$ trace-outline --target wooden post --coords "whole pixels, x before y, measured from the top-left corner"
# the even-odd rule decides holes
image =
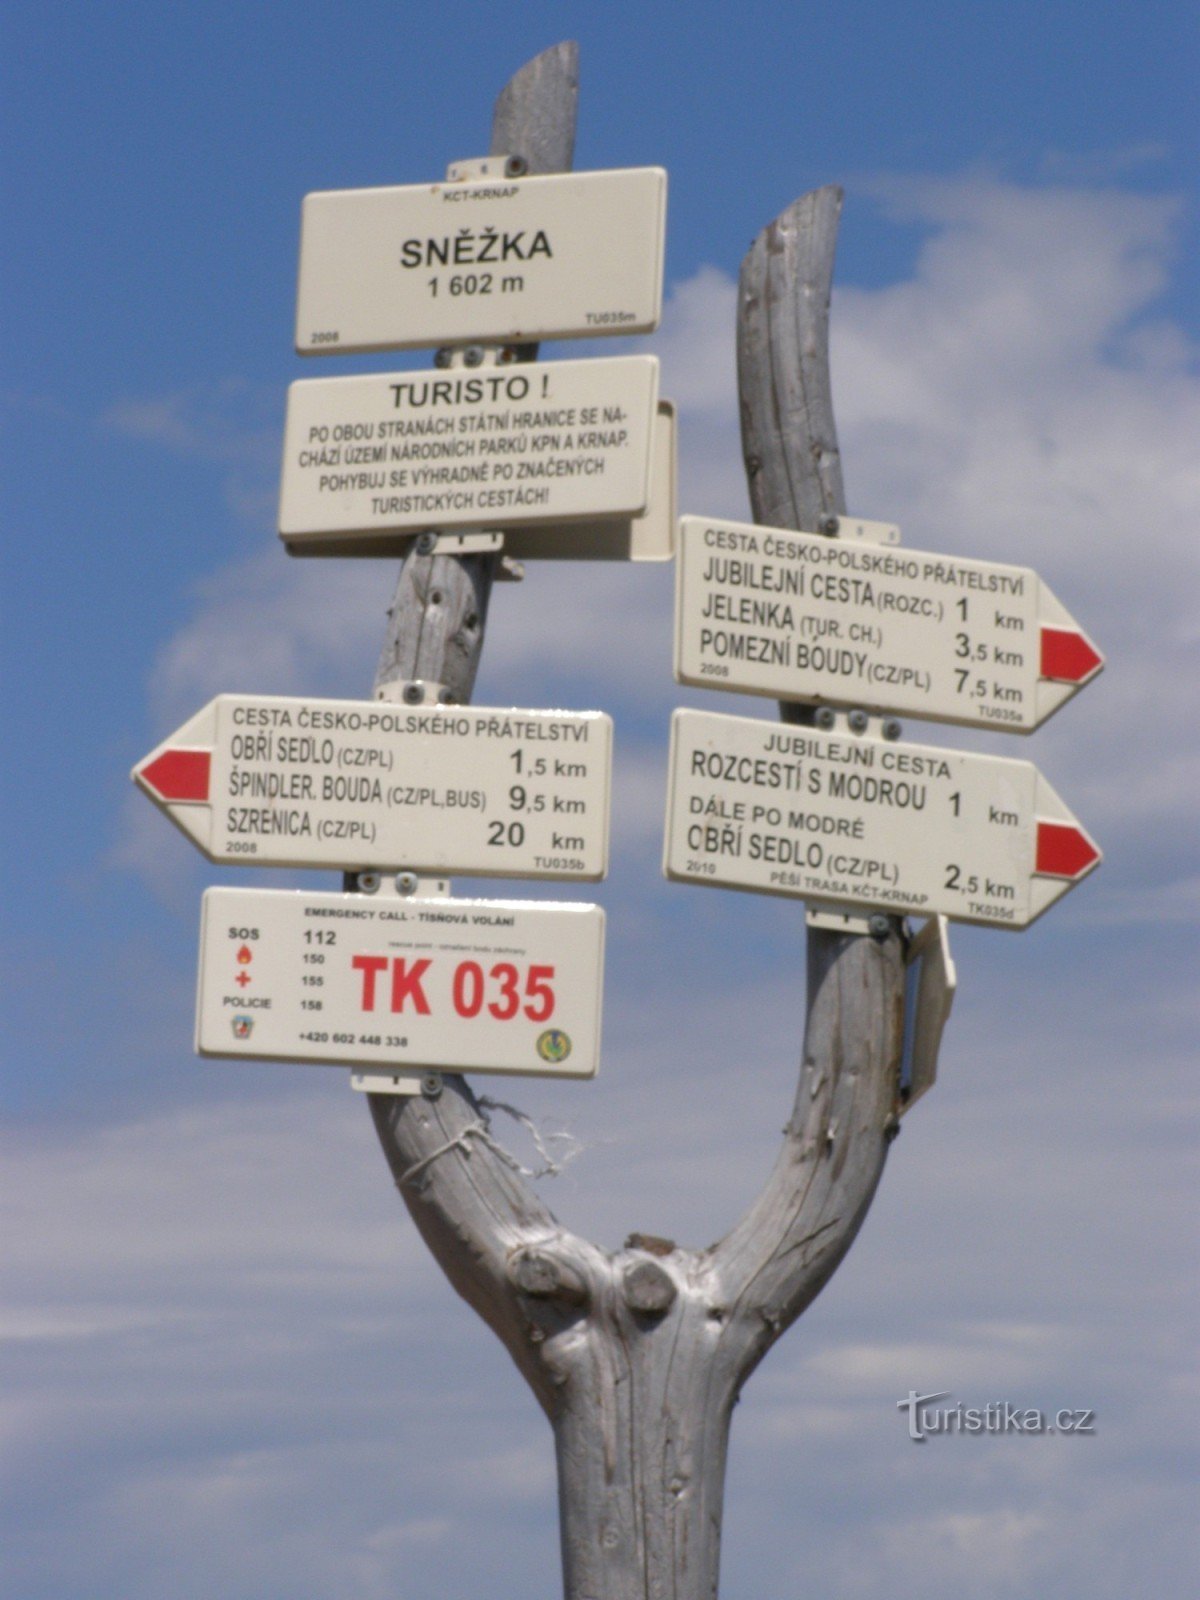
[[[901,1043],[903,962],[898,936],[879,940],[822,934],[809,939],[807,1021],[799,1085],[778,1158],[758,1201],[722,1241],[700,1250],[637,1233],[611,1253],[562,1228],[540,1199],[491,1147],[479,1103],[462,1076],[446,1076],[438,1096],[370,1096],[370,1107],[385,1154],[411,1216],[451,1282],[501,1338],[551,1421],[557,1447],[565,1600],[709,1600],[716,1595],[726,1451],[731,1410],[748,1373],[824,1285],[857,1233],[883,1167]],[[781,526],[805,526],[813,508],[842,510],[824,349],[833,242],[829,190],[794,206],[755,243],[743,283],[741,391],[756,514]],[[421,678],[461,702],[469,697],[484,629],[492,559],[410,555],[403,566],[376,691],[402,680]],[[569,166],[573,139],[577,47],[560,44],[523,68],[499,97],[492,150],[525,158],[532,171]]]

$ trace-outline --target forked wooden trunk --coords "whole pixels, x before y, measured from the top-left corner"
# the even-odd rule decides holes
[[[891,1131],[903,1030],[904,959],[897,926],[878,938],[809,931],[807,1017],[797,1093],[774,1169],[752,1209],[720,1242],[701,1250],[635,1234],[621,1251],[606,1252],[561,1228],[542,1202],[491,1145],[478,1103],[464,1078],[446,1076],[440,1093],[411,1097],[370,1096],[375,1126],[405,1204],[450,1281],[502,1339],[552,1422],[557,1452],[566,1600],[697,1600],[717,1594],[724,1477],[731,1411],[741,1386],[767,1350],[821,1289],[856,1236],[879,1180]],[[800,199],[758,237],[743,266],[739,311],[739,384],[751,498],[758,521],[808,530],[844,508],[829,386],[826,323],[840,193],[828,188]],[[494,558],[412,554],[402,568],[375,690],[386,697],[400,683],[420,679],[460,702],[468,700],[482,643]],[[575,126],[577,47],[565,44],[543,53],[514,77],[497,102],[491,150],[525,159],[531,172],[569,169]]]

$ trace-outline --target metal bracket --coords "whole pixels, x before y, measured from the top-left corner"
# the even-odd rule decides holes
[[[446,182],[456,183],[486,178],[513,180],[526,175],[527,167],[523,158],[504,154],[494,154],[479,158],[469,158],[450,163],[447,168]]]
[[[436,706],[448,703],[442,697],[448,692],[445,685],[425,680],[410,680],[394,679],[378,685],[373,696],[378,701],[416,706]]]
[[[903,731],[901,722],[894,716],[871,713],[864,710],[835,706],[825,703],[815,708],[814,726],[821,732],[846,735],[853,737],[870,737],[891,741],[899,738]]]
[[[899,525],[856,518],[845,515],[831,514],[821,518],[818,531],[827,536],[879,544],[894,545],[902,542]]]
[[[355,1092],[370,1093],[381,1093],[405,1096],[412,1096],[421,1094],[424,1074],[419,1070],[414,1072],[394,1073],[372,1072],[351,1072],[350,1085]]]
[[[346,875],[357,880],[357,892],[388,898],[446,899],[450,893],[450,879],[443,878],[423,877],[407,869],[374,869]]]
[[[504,537],[502,532],[469,530],[462,532],[431,531],[421,535],[420,553],[434,555],[462,555],[497,551],[503,549]]]
[[[848,934],[867,935],[871,934],[871,915],[857,908],[843,910],[833,905],[825,905],[818,907],[806,907],[805,920],[808,927],[828,931]]]
[[[907,955],[904,1038],[899,1087],[899,1110],[902,1115],[935,1083],[941,1037],[952,1008],[957,982],[956,968],[949,949],[947,917],[937,916],[928,919],[910,943]]]

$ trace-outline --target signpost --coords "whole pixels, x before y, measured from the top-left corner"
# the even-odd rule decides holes
[[[944,918],[1024,928],[1099,863],[1099,850],[1031,763],[683,710],[673,718],[664,869],[669,878],[810,899],[807,1014],[798,1086],[780,1158],[743,1222],[701,1253],[635,1232],[620,1251],[601,1250],[559,1225],[493,1138],[464,1071],[590,1077],[598,1070],[605,914],[597,906],[454,899],[384,892],[377,869],[597,879],[606,868],[611,725],[604,715],[222,694],[134,768],[136,782],[212,860],[341,868],[358,893],[209,889],[202,912],[195,1046],[202,1055],[378,1068],[358,1075],[398,1188],[451,1281],[502,1338],[555,1426],[566,1596],[716,1593],[728,1419],[745,1378],[828,1280],[866,1215],[900,1111],[930,1087],[956,983]],[[645,460],[658,383],[652,360],[532,365],[536,339],[649,331],[660,314],[665,176],[659,168],[528,178],[570,165],[578,75],[575,46],[562,45],[527,64],[496,102],[491,157],[459,164],[445,184],[309,195],[304,211],[296,346],[306,354],[492,341],[493,348],[442,349],[434,375],[381,375],[294,386],[289,411],[280,533],[296,553],[405,555],[376,686],[425,683],[470,698],[502,534],[508,554],[661,557],[671,551],[674,443],[660,420],[650,487]],[[685,518],[677,616],[677,672],[684,682],[1027,732],[1101,669],[1097,651],[1031,570],[886,549],[899,530],[846,518],[825,348],[838,190],[803,196],[755,238],[739,280],[739,398],[752,507],[760,522],[822,527],[840,538]],[[899,919],[911,911],[930,919],[911,940]]]
[[[601,879],[607,870],[612,721],[605,713],[406,706],[396,703],[221,694],[133,768],[138,787],[213,861],[346,869],[381,867],[551,879]]]
[[[686,516],[680,526],[676,616],[676,677],[683,683],[799,701],[850,705],[947,722],[1021,732],[1032,731],[1100,672],[1104,661],[1092,642],[1032,569]]]
[[[310,193],[303,202],[295,349],[301,354],[415,348],[483,340],[521,343],[547,339],[652,332],[661,317],[666,174],[660,167],[602,171]]]
[[[863,737],[823,734],[809,727],[683,710],[673,714],[664,870],[667,878],[865,907],[897,914],[935,915],[997,927],[1024,928],[1100,863],[1099,850],[1032,763]]]
[[[494,527],[632,516],[644,512],[649,498],[651,442],[658,388],[658,360],[650,355],[422,373],[378,374],[296,382],[289,388],[279,521],[280,536],[291,545],[336,534],[385,535],[431,528]]]
[[[584,1078],[594,1076],[598,1066],[603,962],[604,912],[593,905],[214,888],[203,895],[195,1049],[204,1056],[335,1064],[373,1064],[397,1072],[444,1069]]]

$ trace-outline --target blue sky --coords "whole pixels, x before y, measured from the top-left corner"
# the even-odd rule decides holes
[[[669,172],[667,310],[658,335],[545,355],[654,350],[680,414],[680,508],[746,519],[733,387],[734,280],[752,236],[802,191],[828,181],[847,186],[833,309],[833,386],[851,511],[898,522],[913,546],[1035,565],[1109,656],[1105,675],[1029,741],[915,727],[909,737],[1034,758],[1107,851],[1103,869],[1026,934],[955,929],[960,988],[935,1091],[907,1117],[864,1232],[826,1291],[750,1383],[735,1420],[725,1526],[722,1596],[1049,1597],[1182,1592],[1195,1461],[1191,1169],[1195,1040],[1196,518],[1200,497],[1194,9],[1183,5],[652,6],[8,4],[3,15],[5,695],[5,1266],[6,1592],[21,1600],[218,1595],[236,1600],[555,1594],[558,1561],[551,1438],[504,1352],[443,1283],[394,1196],[363,1105],[333,1070],[196,1063],[189,1045],[199,891],[209,882],[334,885],[330,876],[210,868],[127,784],[130,765],[217,691],[367,694],[393,575],[390,563],[288,562],[273,533],[285,388],[319,369],[291,352],[299,205],[306,190],[422,181],[487,148],[493,97],[524,60],[563,37],[582,44],[578,168],[661,163]],[[802,1012],[803,915],[786,903],[663,884],[659,872],[667,719],[677,703],[766,715],[763,705],[678,690],[671,681],[669,573],[543,565],[495,596],[476,703],[607,709],[617,722],[613,871],[595,895],[610,912],[605,1057],[594,1085],[507,1084],[516,1103],[586,1147],[546,1197],[567,1223],[612,1246],[634,1227],[700,1244],[725,1231],[757,1191],[792,1094]],[[1098,1413],[1094,1439],[907,1439],[896,1403],[910,1388]],[[425,363],[375,355],[321,362],[320,376]]]

